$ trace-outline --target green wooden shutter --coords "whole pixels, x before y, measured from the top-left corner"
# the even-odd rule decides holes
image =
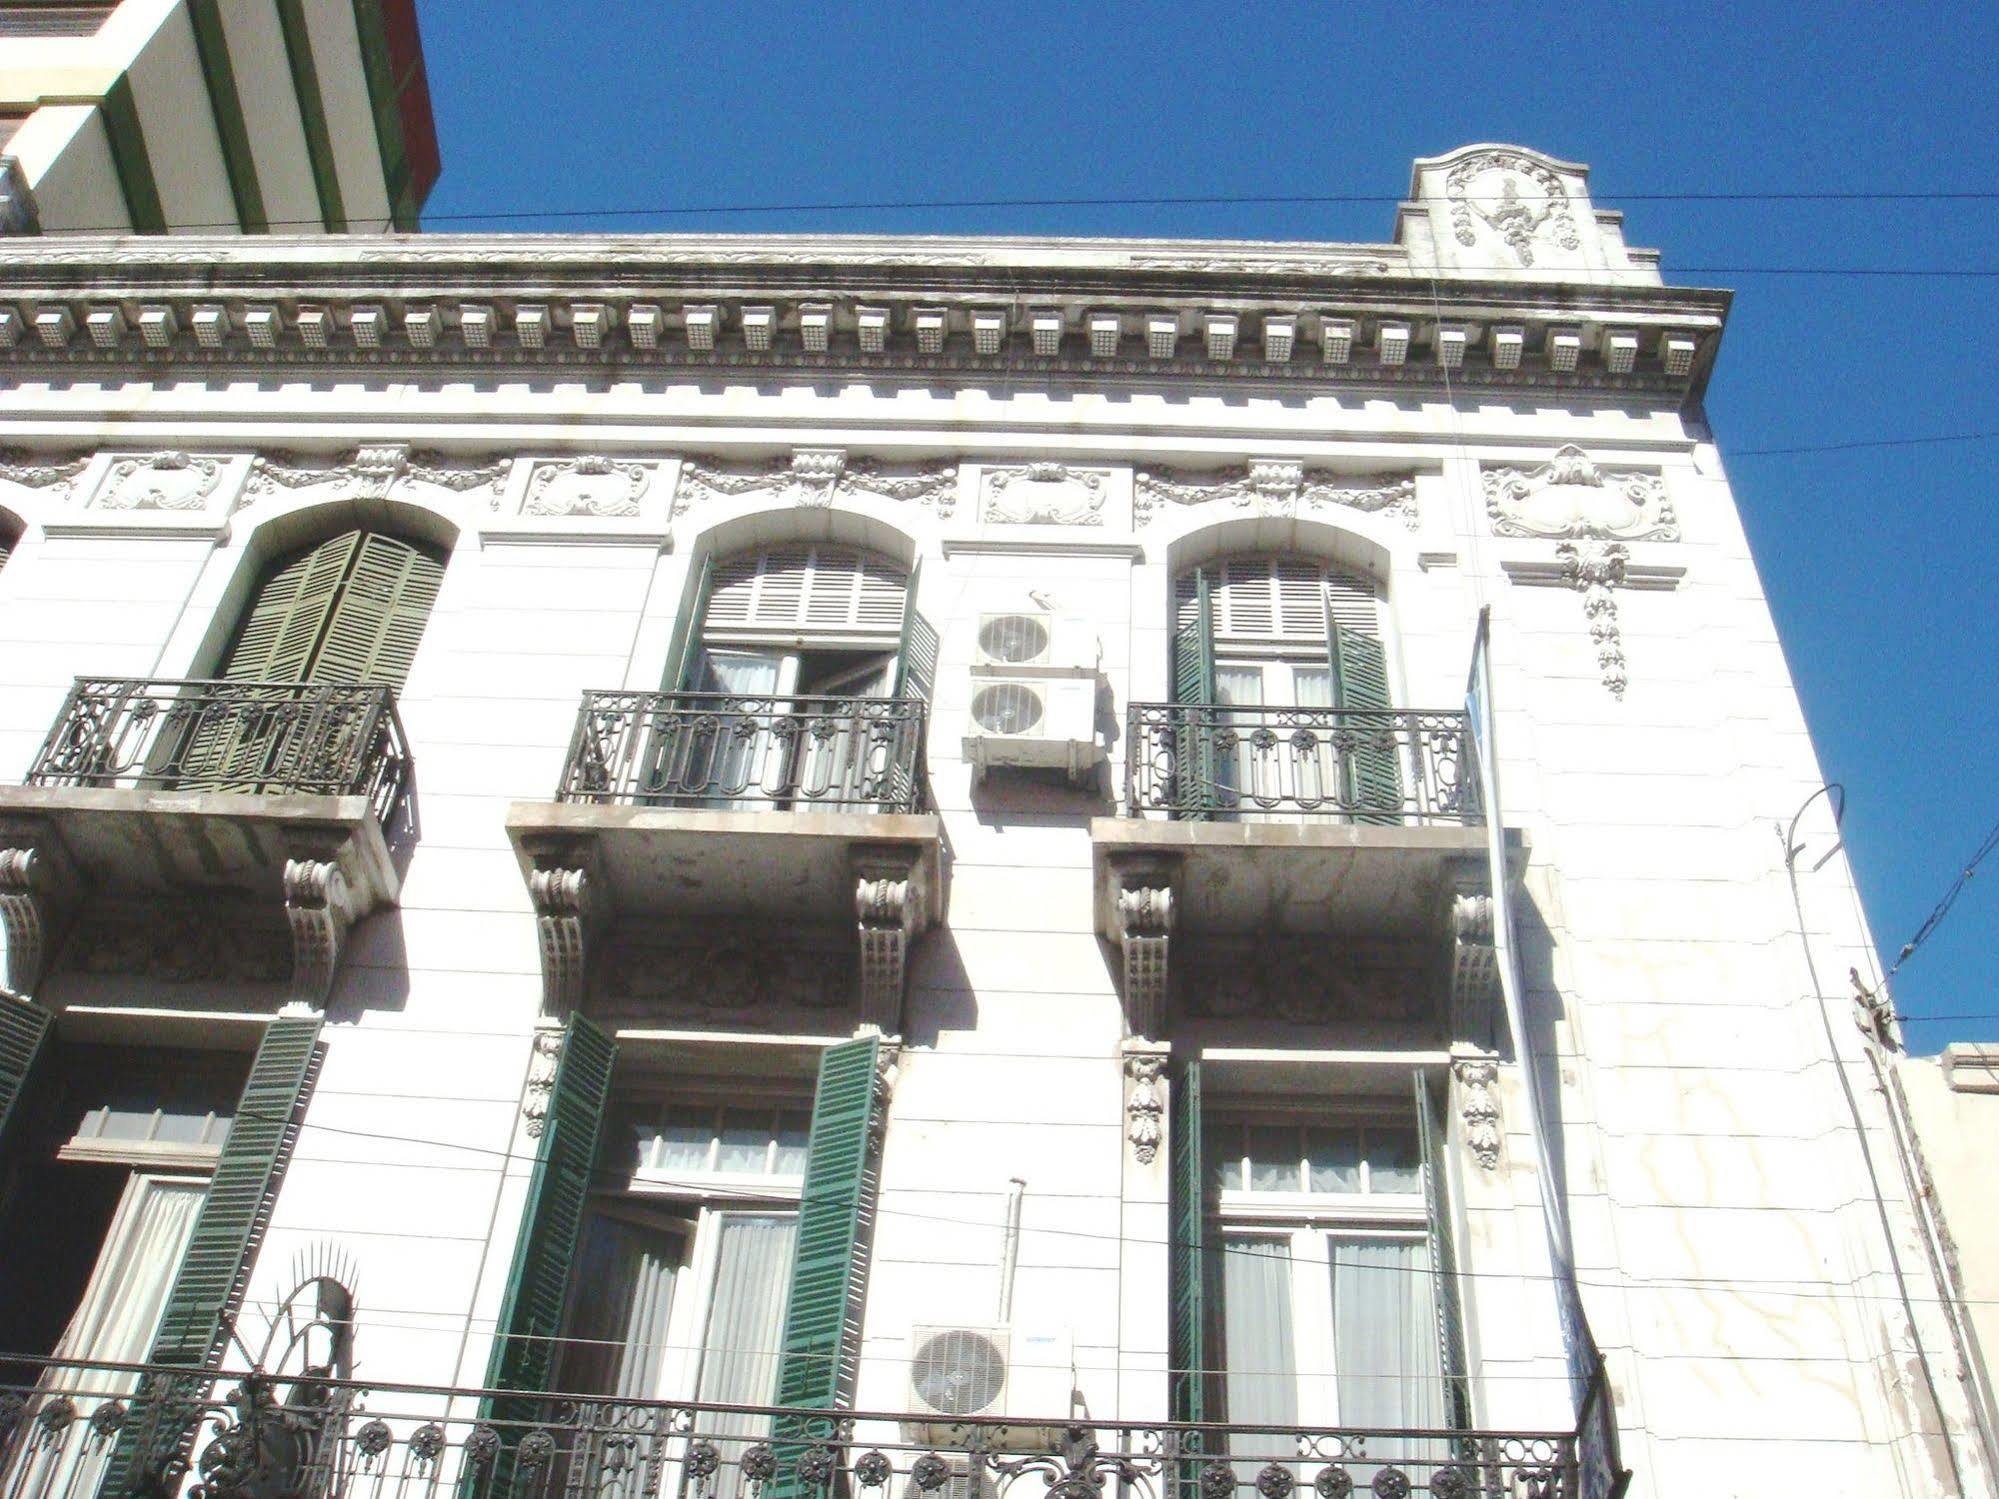
[[[1213,814],[1217,779],[1215,733],[1218,719],[1212,710],[1217,700],[1213,603],[1208,572],[1198,569],[1195,576],[1194,615],[1173,637],[1171,663],[1175,712],[1174,747],[1175,783],[1172,794],[1177,816],[1185,820],[1205,820]],[[1141,746],[1127,746],[1127,753],[1144,753]]]
[[[316,683],[376,683],[400,689],[406,679],[442,581],[444,562],[429,550],[385,533],[366,533],[361,541],[326,625],[324,636],[306,672],[306,680]]]
[[[296,1139],[297,1119],[312,1074],[321,1021],[318,1016],[278,1016],[267,1025],[209,1187],[161,1317],[150,1361],[192,1368],[208,1367],[220,1350],[225,1319],[232,1315],[248,1272],[250,1253],[269,1218],[270,1200]]]
[[[917,600],[921,563],[920,558],[909,574],[905,594],[902,630],[899,642],[892,697],[915,696],[928,702],[932,696],[941,641],[934,626],[918,611]]]
[[[284,563],[261,580],[216,675],[224,680],[304,682],[360,540],[361,532],[351,531],[334,536]]]
[[[1171,1069],[1169,1089],[1169,1255],[1169,1420],[1202,1424],[1210,1419],[1211,1375],[1209,1353],[1211,1257],[1208,1242],[1208,1179],[1204,1156],[1200,1062],[1193,1058],[1177,1060]],[[1174,1480],[1178,1493],[1190,1499],[1199,1494],[1199,1466],[1205,1450],[1204,1434],[1193,1434],[1184,1445],[1189,1457]]]
[[[781,1471],[767,1491],[767,1499],[809,1499],[807,1486],[798,1478],[794,1466],[804,1444],[831,1441],[836,1434],[833,1420],[825,1415],[850,1401],[857,1372],[861,1320],[879,1167],[878,1076],[880,1041],[869,1036],[827,1047],[819,1067],[801,1197],[795,1255],[780,1346],[782,1350],[775,1403],[787,1412],[773,1423]]]
[[[521,1227],[499,1315],[486,1381],[489,1388],[530,1392],[548,1391],[554,1375],[567,1285],[581,1231],[616,1054],[616,1043],[600,1028],[579,1014],[567,1021]],[[534,1419],[535,1402],[488,1401],[486,1418],[515,1422]]]
[[[0,1147],[4,1147],[16,1108],[26,1088],[27,1082],[44,1047],[53,1022],[51,1013],[28,999],[0,995]]]
[[[830,1046],[821,1056],[801,1199],[797,1244],[784,1325],[776,1404],[806,1413],[833,1410],[851,1393],[858,1351],[858,1334],[878,1166],[876,1094],[880,1041],[871,1036]]]
[[[1448,1193],[1444,1146],[1447,1137],[1428,1079],[1420,1071],[1414,1074],[1415,1099],[1439,1344],[1439,1363],[1444,1383],[1446,1421],[1455,1430],[1470,1430],[1472,1417],[1458,1268]]]
[[[1333,679],[1335,707],[1358,715],[1341,720],[1359,743],[1342,758],[1342,799],[1357,809],[1352,820],[1363,824],[1394,825],[1403,822],[1400,764],[1383,645],[1379,639],[1360,630],[1339,625],[1327,605],[1328,652]]]
[[[702,632],[713,583],[713,555],[704,558],[694,587],[685,591],[675,621],[661,683],[661,691],[674,692],[693,690],[695,673],[702,647]]]

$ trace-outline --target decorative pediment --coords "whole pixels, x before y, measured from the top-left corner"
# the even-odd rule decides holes
[[[495,505],[512,459],[497,458],[467,465],[435,451],[413,451],[404,443],[364,445],[332,462],[301,461],[289,454],[278,453],[256,456],[245,492],[247,498],[323,486],[336,486],[347,499],[385,499],[405,485],[422,484],[460,493],[488,490]]]
[[[1059,463],[1039,463],[1008,467],[984,467],[981,476],[980,519],[1001,524],[1102,525],[1109,475],[1107,470],[1073,468]]]
[[[600,456],[583,456],[536,463],[531,471],[522,508],[524,514],[537,517],[630,517],[640,513],[640,502],[651,481],[653,465],[641,462],[623,462]]]
[[[1134,484],[1134,524],[1144,526],[1167,507],[1221,504],[1263,515],[1288,516],[1340,509],[1399,517],[1410,531],[1418,525],[1414,477],[1346,475],[1307,467],[1298,459],[1254,459],[1240,467],[1209,472],[1158,470],[1138,473]]]
[[[228,462],[226,458],[194,456],[182,451],[164,451],[148,455],[137,455],[115,459],[91,505],[94,509],[119,511],[192,512],[206,509],[220,482]]]
[[[713,460],[695,460],[683,463],[672,509],[676,517],[702,501],[760,494],[808,508],[825,508],[858,494],[932,507],[940,517],[948,517],[955,507],[959,472],[956,463],[889,465],[870,459],[850,460],[844,449],[797,449],[790,458],[750,464],[736,464]]]
[[[1642,540],[1678,541],[1682,536],[1662,478],[1657,472],[1604,469],[1577,446],[1563,446],[1548,463],[1532,470],[1507,467],[1485,469],[1482,478],[1486,508],[1494,534],[1504,536],[1631,541]]]

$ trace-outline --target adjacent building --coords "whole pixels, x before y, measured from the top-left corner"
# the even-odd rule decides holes
[[[416,228],[418,213],[440,169],[414,0],[8,0],[0,5],[0,233],[328,233]]]
[[[1,1422],[11,1492],[402,1494],[1102,1493],[1533,1496],[1990,1493],[1992,1460],[1949,1278],[1933,1267],[1872,1069],[1887,1041],[1817,976],[1879,972],[1703,400],[1730,299],[1670,284],[1570,162],[1487,144],[1420,161],[1386,244],[651,236],[9,241],[0,260],[0,897],[8,993],[0,999],[0,1335],[19,1402]]]

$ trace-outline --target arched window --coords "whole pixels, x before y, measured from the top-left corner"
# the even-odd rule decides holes
[[[229,686],[193,689],[180,703],[176,732],[162,734],[163,776],[173,776],[183,789],[242,791],[279,788],[329,790],[348,781],[355,753],[373,756],[382,704],[380,692],[339,692],[339,687],[402,688],[445,571],[439,550],[388,533],[348,529],[273,562],[262,573],[213,676]]]
[[[1252,818],[1334,814],[1365,821],[1399,821],[1402,796],[1378,588],[1371,578],[1316,559],[1296,556],[1247,556],[1221,559],[1184,571],[1176,579],[1172,670],[1175,704],[1208,711],[1186,716],[1179,762],[1181,776],[1192,778],[1182,795],[1193,815]]]
[[[214,675],[223,680],[321,684],[368,683],[400,688],[407,676],[443,576],[444,558],[436,549],[388,533],[354,529],[337,534],[276,562],[263,574]]]
[[[803,543],[710,558],[688,596],[661,686],[669,694],[650,774],[654,801],[729,808],[783,805],[865,808],[905,806],[913,796],[923,720],[936,660],[937,635],[912,606],[918,574],[877,553],[836,544]]]

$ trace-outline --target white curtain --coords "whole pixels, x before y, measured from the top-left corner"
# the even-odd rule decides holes
[[[780,1346],[796,1240],[796,1220],[793,1216],[730,1214],[721,1216],[716,1268],[696,1397],[703,1402],[768,1405],[775,1396],[781,1358]],[[752,1439],[769,1435],[764,1420],[754,1417],[708,1416],[705,1421],[714,1435]],[[723,1442],[724,1466],[718,1477],[715,1499],[734,1499],[738,1489],[736,1461],[747,1441]]]
[[[863,800],[863,792],[874,791],[877,799],[883,789],[892,746],[885,740],[878,749],[869,729],[872,721],[857,709],[837,713],[836,731],[830,739],[818,739],[808,734],[802,746],[797,780],[801,790],[811,794],[801,805],[827,802],[829,810],[852,809]],[[893,681],[894,659],[890,658],[861,673],[851,675],[834,689],[843,702],[886,697]]]
[[[134,1175],[124,1192],[80,1304],[55,1352],[57,1357],[103,1363],[144,1363],[207,1189],[204,1181]],[[5,1494],[49,1499],[94,1495],[111,1446],[90,1441],[87,1421],[105,1397],[129,1395],[137,1387],[138,1375],[57,1369],[45,1376],[35,1407],[58,1390],[72,1393],[79,1414],[61,1446],[23,1452],[6,1476]]]
[[[1420,1241],[1334,1237],[1329,1237],[1339,1421],[1342,1427],[1439,1429],[1445,1425],[1434,1286],[1427,1243]],[[1433,1460],[1443,1455],[1432,1443],[1370,1441],[1369,1454],[1399,1460]]]
[[[1259,714],[1217,714],[1218,724],[1233,727],[1240,737],[1234,749],[1218,748],[1215,755],[1215,775],[1219,787],[1235,792],[1235,798],[1228,797],[1225,790],[1219,800],[1222,806],[1235,799],[1242,811],[1232,819],[1225,811],[1219,820],[1262,820],[1253,799],[1257,794],[1271,795],[1271,773],[1247,738],[1261,721]],[[1216,668],[1215,685],[1218,706],[1260,707],[1264,700],[1264,669],[1257,665],[1221,665]]]
[[[736,798],[720,795],[705,798],[702,805],[718,809],[756,809],[766,798],[757,794],[767,780],[781,780],[782,766],[778,776],[767,776],[772,747],[767,727],[744,734],[745,720],[725,715],[718,730],[699,746],[697,763],[690,767],[690,783],[711,783],[718,788],[741,789],[747,794]],[[786,659],[781,653],[742,651],[708,651],[703,654],[698,690],[750,698],[773,698],[781,685]]]
[[[1288,1238],[1239,1238],[1224,1240],[1222,1266],[1227,1411],[1230,1424],[1292,1427],[1298,1422],[1298,1379],[1293,1337],[1291,1242]],[[1282,1434],[1236,1436],[1231,1445],[1240,1483],[1253,1483],[1256,1470],[1267,1461],[1295,1456],[1295,1443]]]
[[[664,1358],[675,1273],[685,1257],[683,1236],[664,1229],[600,1214],[590,1219],[579,1259],[578,1285],[588,1291],[578,1298],[571,1320],[558,1387],[566,1392],[630,1399],[655,1399]]]
[[[1297,793],[1301,801],[1337,800],[1341,790],[1340,757],[1330,741],[1330,731],[1315,730],[1312,747],[1294,750],[1294,774],[1297,779]],[[1292,673],[1297,707],[1309,709],[1323,709],[1333,707],[1333,683],[1330,668],[1310,668],[1299,666]]]

